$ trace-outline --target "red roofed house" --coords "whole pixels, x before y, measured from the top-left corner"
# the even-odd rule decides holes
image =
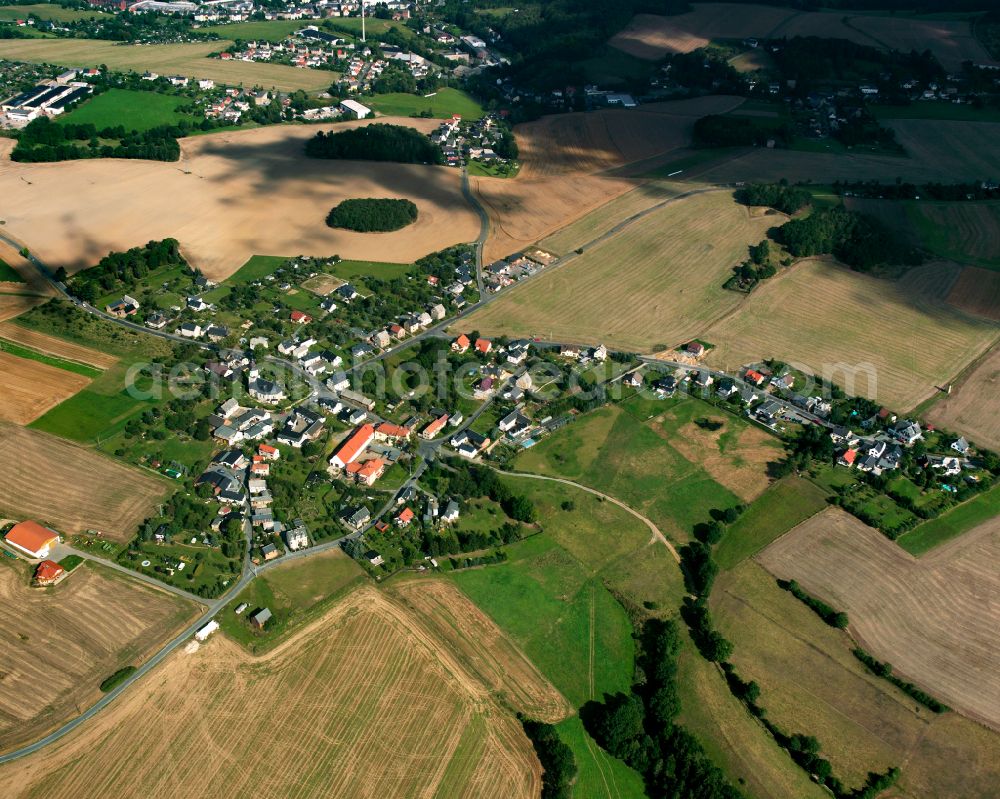
[[[854,449],[848,449],[842,454],[838,460],[839,464],[850,467],[854,465],[858,454],[858,451]]]
[[[354,477],[357,482],[370,486],[374,484],[376,480],[384,474],[386,466],[386,462],[380,458],[373,458],[362,463],[357,461],[347,464],[345,472]]]
[[[272,461],[280,459],[280,451],[276,448],[272,446],[264,444],[258,446],[258,452],[265,458]]]
[[[381,422],[375,428],[375,440],[379,441],[402,440],[408,439],[411,433],[410,428],[403,426],[396,425],[386,422]]]
[[[756,370],[748,369],[745,374],[745,380],[759,387],[765,380],[764,376]]]
[[[66,573],[64,568],[56,562],[50,560],[46,560],[39,564],[34,574],[34,581],[36,585],[43,586],[53,585],[58,582]]]
[[[443,429],[448,419],[448,415],[444,414],[431,422],[425,427],[421,433],[421,436],[425,439],[432,439]]]
[[[415,514],[411,509],[407,507],[396,517],[396,521],[399,526],[407,526],[413,519]]]
[[[385,521],[381,520],[374,525],[376,530],[379,532],[384,533],[389,529],[389,525]]]
[[[456,352],[463,353],[467,351],[470,345],[470,340],[465,334],[461,334],[451,345],[451,349]]]
[[[480,338],[475,341],[475,350],[481,354],[485,354],[489,353],[492,347],[492,342],[488,339]]]
[[[254,476],[260,476],[265,477],[269,476],[270,463],[265,462],[258,463],[254,463],[251,467],[251,471]]]
[[[298,310],[293,310],[291,313],[290,318],[292,322],[297,323],[306,324],[312,321],[311,317],[303,312]]]
[[[701,357],[705,352],[705,346],[699,342],[695,341],[691,341],[685,346],[685,350],[691,355],[697,357]]]
[[[49,556],[51,546],[59,542],[59,535],[33,521],[25,521],[14,525],[5,537],[5,541],[13,547],[29,555],[33,558],[43,559]]]
[[[358,458],[365,450],[374,438],[374,428],[372,424],[366,423],[354,431],[341,445],[329,461],[330,465],[337,469],[343,469]]]

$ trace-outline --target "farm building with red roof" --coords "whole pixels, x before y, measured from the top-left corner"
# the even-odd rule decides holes
[[[5,537],[5,541],[14,548],[35,558],[41,559],[49,557],[50,547],[59,542],[59,535],[33,521],[25,521],[14,525]]]

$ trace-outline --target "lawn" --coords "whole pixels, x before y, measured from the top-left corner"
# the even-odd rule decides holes
[[[69,8],[64,8],[54,3],[41,3],[37,4],[9,5],[0,7],[0,20],[8,20],[23,19],[32,14],[42,19],[58,22],[69,22],[87,19],[110,16],[103,12],[92,10],[80,10]]]
[[[21,275],[8,264],[0,258],[0,282],[24,283],[25,282]]]
[[[795,476],[789,476],[776,483],[761,495],[727,531],[715,551],[715,558],[721,569],[729,569],[756,553],[797,524],[826,507],[825,492],[811,482]]]
[[[371,98],[366,98],[365,103],[382,114],[388,116],[430,116],[434,118],[449,118],[457,114],[465,120],[474,120],[482,117],[485,111],[476,100],[461,90],[452,88],[444,88],[431,95],[426,96],[404,93],[379,94]]]
[[[159,126],[173,124],[185,119],[193,119],[190,115],[181,113],[177,109],[192,102],[189,98],[162,94],[155,92],[113,88],[88,100],[68,114],[58,118],[59,123],[94,124],[98,130],[119,125],[129,130],[145,131]]]
[[[470,176],[509,178],[515,177],[519,171],[519,166],[511,163],[489,164],[477,161],[469,161],[467,165],[467,171]]]
[[[342,260],[333,267],[332,272],[335,276],[347,281],[369,277],[374,277],[385,280],[391,280],[413,274],[414,270],[414,264],[384,262],[349,260]]]
[[[953,508],[935,519],[923,522],[911,531],[899,537],[896,542],[909,553],[919,556],[947,541],[962,534],[1000,514],[1000,484]]]
[[[0,338],[0,351],[6,352],[18,357],[25,358],[91,378],[96,378],[102,375],[103,371],[92,366],[71,361],[36,351]]]
[[[233,285],[250,283],[263,278],[271,274],[288,260],[289,256],[253,255],[243,266],[226,280],[227,284]]]
[[[223,608],[217,618],[226,634],[253,652],[260,653],[272,647],[291,630],[314,618],[353,587],[365,581],[364,572],[354,561],[337,549],[308,558],[279,565],[261,574]],[[263,631],[254,630],[249,624],[249,616],[257,610],[267,607],[274,615]],[[234,608],[244,603],[248,604],[247,610],[238,616]]]

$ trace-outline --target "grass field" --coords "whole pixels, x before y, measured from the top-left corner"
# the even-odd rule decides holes
[[[199,33],[209,34],[213,33],[226,40],[255,40],[280,41],[296,31],[316,22],[307,20],[258,20],[231,24],[209,25],[197,29]],[[403,31],[407,30],[403,24],[387,20],[368,18],[365,25],[367,34],[383,33],[391,27]],[[338,18],[331,20],[336,26],[360,35],[361,31],[361,18]]]
[[[897,675],[910,680],[946,704],[974,720],[1000,729],[1000,675],[991,665],[1000,640],[996,606],[983,600],[998,589],[995,564],[1000,544],[996,518],[918,560],[879,533],[841,510],[831,508],[799,525],[758,555],[759,562],[778,578],[795,579],[810,593],[849,615],[851,635],[878,659],[891,663]]]
[[[777,221],[774,217],[751,216],[746,207],[736,204],[727,190],[687,197],[651,213],[570,262],[526,285],[513,288],[502,298],[470,318],[469,325],[492,335],[537,335],[551,340],[591,343],[598,337],[607,345],[648,352],[671,348],[699,335],[740,304],[740,295],[721,288],[734,266],[745,257],[747,244],[758,242]],[[609,308],[628,308],[628,313],[609,313]]]
[[[432,118],[451,118],[456,113],[466,120],[475,120],[483,116],[483,108],[475,99],[460,90],[447,87],[439,90],[431,96],[425,96],[403,93],[379,94],[365,102],[382,115],[409,117],[429,111]]]
[[[951,509],[937,518],[926,521],[896,540],[898,545],[911,554],[917,556],[923,555],[936,547],[985,523],[1000,514],[1000,486],[996,486]]]
[[[825,493],[809,481],[795,476],[791,476],[780,480],[763,493],[737,521],[729,527],[715,551],[716,562],[723,569],[730,569],[755,554],[791,528],[826,507]]]
[[[955,384],[951,394],[940,398],[926,413],[926,418],[934,424],[963,433],[982,446],[1000,450],[1000,348],[994,348]]]
[[[21,348],[0,342],[0,371],[5,377],[4,390],[0,398],[0,420],[22,424],[29,424],[47,411],[78,392],[89,383],[89,378],[82,375],[45,362],[45,357],[29,358],[19,357]],[[12,350],[19,354],[12,354]]]
[[[933,119],[957,121],[984,122],[995,122],[1000,121],[1000,115],[996,110],[987,107],[977,108],[967,103],[958,104],[945,101],[923,101],[904,106],[886,105],[874,105],[871,110],[878,119],[890,120],[895,119]]]
[[[21,275],[8,264],[4,261],[0,259],[0,282],[21,283],[25,282]]]
[[[732,661],[743,679],[754,680],[761,686],[760,703],[767,709],[769,718],[783,728],[815,735],[822,744],[822,755],[831,761],[835,773],[852,786],[859,786],[869,770],[882,770],[895,764],[902,767],[902,777],[893,795],[916,799],[920,797],[987,797],[1000,774],[1000,736],[955,713],[936,715],[870,672],[850,653],[854,645],[849,636],[824,624],[810,609],[776,585],[775,580],[754,561],[747,561],[718,578],[712,595],[712,610],[720,631],[736,645]]]
[[[91,529],[99,530],[112,540],[125,541],[133,536],[139,523],[150,514],[167,492],[167,485],[164,481],[56,437],[32,430],[3,424],[0,428],[0,440],[5,454],[0,463],[4,478],[0,483],[0,509],[11,518],[32,519],[49,524],[62,533],[73,533]]]
[[[71,22],[84,19],[103,18],[110,16],[106,13],[94,10],[82,10],[62,7],[54,3],[39,3],[35,4],[8,5],[0,8],[0,20],[8,20],[23,19],[32,14],[42,19],[58,22]]]
[[[119,125],[129,129],[144,131],[158,126],[172,124],[184,119],[191,119],[190,115],[180,113],[177,109],[191,102],[189,98],[161,94],[152,92],[113,88],[88,100],[84,104],[67,114],[58,118],[60,123],[94,124],[98,130]]]
[[[138,46],[122,46],[110,41],[82,39],[28,39],[0,41],[0,58],[30,62],[75,66],[97,67],[103,64],[112,69],[144,71],[184,75],[195,78],[207,78],[229,85],[260,86],[288,92],[296,90],[319,91],[328,87],[335,77],[334,73],[319,70],[299,69],[283,65],[209,59],[207,54],[224,49],[226,43],[217,41],[202,43],[154,44]]]
[[[414,264],[370,261],[362,261],[345,259],[333,266],[332,273],[337,277],[346,281],[371,277],[388,280],[404,277],[414,272]]]
[[[677,414],[658,416],[651,421],[637,419],[620,406],[608,406],[581,417],[518,456],[513,465],[518,470],[567,478],[604,492],[624,502],[652,520],[665,535],[676,541],[687,541],[694,525],[708,520],[710,509],[730,507],[741,502],[735,493],[722,485],[697,461],[684,456],[676,446],[686,446],[678,434]],[[699,446],[689,451],[695,457],[707,452],[707,447]],[[677,400],[662,402],[664,413]],[[740,455],[731,453],[732,463]]]
[[[708,362],[729,369],[767,357],[782,359],[811,374],[826,375],[851,394],[871,396],[896,409],[912,408],[981,354],[997,336],[994,325],[958,313],[944,302],[960,269],[952,265],[930,264],[910,270],[901,280],[891,282],[852,272],[825,259],[804,260],[756,290],[737,312],[701,336],[717,345],[708,355]]]
[[[0,594],[7,606],[17,606],[17,614],[4,614],[0,620],[0,636],[4,638],[3,678],[0,682],[0,752],[41,737],[44,732],[69,719],[100,696],[99,683],[117,669],[147,655],[194,615],[197,606],[91,563],[77,569],[56,587],[40,591],[29,587],[32,568],[23,562],[0,558]]]
[[[103,372],[103,370],[84,364],[68,360],[31,349],[10,341],[0,338],[0,351],[8,353],[19,358],[31,360],[86,377],[91,378],[99,377]]]
[[[266,656],[251,659],[238,647],[217,634],[193,653],[181,651],[102,714],[39,756],[20,760],[0,770],[0,795],[43,793],[52,798],[82,796],[144,797],[158,794],[239,796],[404,796],[419,795],[532,797],[540,792],[540,769],[530,744],[517,723],[408,612],[372,589],[354,591],[311,625]]]
[[[364,582],[364,571],[350,558],[337,549],[305,559],[283,564],[264,573],[252,582],[223,609],[218,618],[224,632],[251,652],[259,654],[267,651],[291,632],[324,610],[347,590]],[[272,610],[272,620],[264,631],[253,630],[248,617],[264,606]],[[244,603],[249,605],[246,612],[238,616],[233,612],[237,606]]]
[[[643,799],[646,795],[643,780],[639,774],[600,748],[587,733],[578,717],[574,716],[557,725],[559,737],[573,752],[578,771],[572,790],[574,797],[593,799]]]

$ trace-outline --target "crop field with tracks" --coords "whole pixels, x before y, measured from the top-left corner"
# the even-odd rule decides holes
[[[0,669],[0,752],[36,739],[93,703],[100,695],[99,684],[114,671],[150,653],[194,615],[196,606],[171,594],[150,587],[99,566],[79,565],[57,586],[41,590],[28,587],[32,570],[23,560],[15,563],[0,557],[0,599],[5,607],[17,610],[0,615],[0,636],[5,644]]]
[[[973,441],[991,449],[1000,449],[1000,348],[995,348],[955,385],[950,395],[943,397],[931,407],[927,414],[927,419],[940,426],[958,431],[966,435]]]
[[[164,480],[125,465],[59,438],[41,432],[0,423],[0,447],[4,453],[0,463],[3,479],[0,483],[0,509],[11,518],[32,519],[49,524],[64,535],[92,529],[100,531],[109,539],[124,542],[133,537],[140,522],[151,514],[169,488]]]
[[[30,423],[48,410],[79,391],[91,381],[87,377],[34,360],[18,357],[0,349],[0,370],[5,380],[4,389],[0,397],[0,420],[20,424]]]
[[[315,622],[261,658],[252,658],[218,633],[195,652],[179,652],[97,718],[41,754],[0,767],[0,794],[49,797],[187,795],[287,797],[444,795],[473,797],[498,795],[527,799],[540,793],[540,769],[532,747],[516,720],[494,702],[485,688],[410,613],[371,588],[361,588],[350,595]]]
[[[1000,554],[1000,526],[995,518],[917,560],[877,531],[838,509],[830,509],[799,525],[758,555],[758,561],[776,577],[797,580],[806,591],[849,614],[850,632],[874,657],[892,664],[897,675],[910,680],[957,711],[992,728],[1000,730],[1000,675],[993,666],[1000,640],[997,607],[987,599],[999,590],[995,565]]]

